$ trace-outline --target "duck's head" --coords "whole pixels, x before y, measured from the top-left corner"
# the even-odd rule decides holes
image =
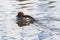
[[[23,12],[19,12],[17,16],[18,17],[24,16],[24,13]]]

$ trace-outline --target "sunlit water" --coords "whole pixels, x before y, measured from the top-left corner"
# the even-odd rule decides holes
[[[59,0],[55,1],[57,0],[49,0],[51,1],[47,0],[19,0],[21,1],[17,0],[0,0],[0,40],[60,40],[60,27],[59,29],[60,25],[60,13],[59,15],[60,11],[60,7],[59,9],[60,5],[58,4],[60,4]],[[35,18],[35,20],[38,20],[33,24],[31,24],[28,26],[19,27],[16,23],[16,16],[18,12],[20,12],[21,11],[25,13],[25,15],[29,15]]]

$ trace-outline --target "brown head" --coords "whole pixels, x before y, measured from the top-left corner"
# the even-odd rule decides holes
[[[17,16],[18,17],[24,16],[24,13],[23,12],[19,12]]]

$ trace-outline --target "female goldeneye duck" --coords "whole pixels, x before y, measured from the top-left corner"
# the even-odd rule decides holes
[[[33,24],[35,21],[36,20],[32,17],[28,15],[24,15],[24,13],[23,12],[19,12],[17,16],[17,22],[18,26],[21,26],[19,27],[24,26],[31,24]]]

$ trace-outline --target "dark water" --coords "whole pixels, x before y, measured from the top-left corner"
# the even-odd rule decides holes
[[[60,27],[59,29],[60,23],[60,19],[58,18],[60,18],[59,14],[60,16],[59,11],[59,1],[55,1],[55,0],[54,1],[46,0],[7,0],[9,1],[6,0],[4,1],[0,1],[0,34],[1,32],[0,36],[0,40],[41,40],[39,39],[44,40],[58,40],[59,38],[58,36],[56,39],[56,36],[60,35]],[[25,26],[21,28],[17,26],[19,25],[16,24],[16,16],[18,12],[20,12],[21,11],[25,13],[25,15],[29,15],[33,17],[37,20],[37,22],[28,26]]]

